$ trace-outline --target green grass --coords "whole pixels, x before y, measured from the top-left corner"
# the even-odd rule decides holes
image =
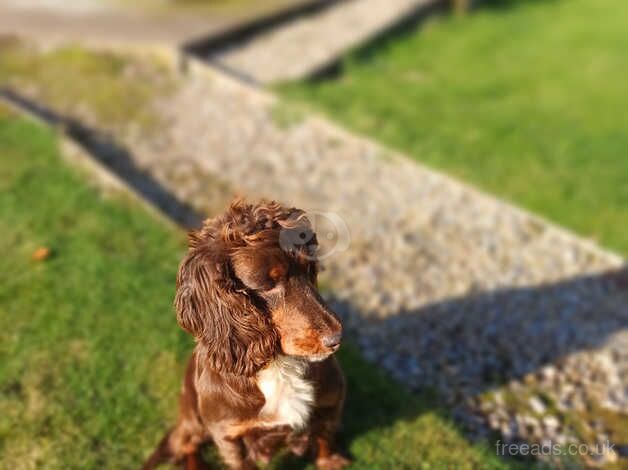
[[[0,468],[95,469],[137,468],[175,416],[176,401],[184,364],[194,342],[177,327],[171,305],[177,264],[185,249],[182,233],[157,221],[130,202],[112,196],[105,198],[59,159],[53,133],[15,117],[0,108],[0,242],[0,403]],[[341,359],[348,376],[349,396],[342,438],[355,458],[355,468],[508,468],[514,463],[499,460],[484,445],[469,443],[431,396],[415,397],[360,359],[350,346],[342,350]],[[44,261],[33,261],[30,256],[39,246],[50,247],[53,256]],[[302,462],[284,458],[274,464],[274,468],[302,468]]]
[[[416,28],[399,32],[347,57],[341,77],[324,82],[292,84],[282,89],[288,96],[308,102],[350,127],[407,153],[418,160],[524,206],[628,255],[628,157],[628,96],[626,82],[628,75],[628,3],[622,0],[495,0],[467,17],[444,16]]]

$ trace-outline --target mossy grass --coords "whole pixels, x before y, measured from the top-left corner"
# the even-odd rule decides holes
[[[90,125],[116,129],[132,126],[146,131],[154,129],[159,122],[152,106],[152,101],[175,90],[176,80],[166,65],[156,56],[142,56],[105,51],[93,51],[77,45],[71,45],[45,50],[23,41],[6,40],[0,42],[0,85],[7,86],[38,101],[67,117],[84,120]]]

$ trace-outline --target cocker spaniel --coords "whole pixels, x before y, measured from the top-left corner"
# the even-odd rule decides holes
[[[345,380],[334,354],[340,346],[342,330],[339,320],[322,299],[317,289],[317,239],[303,211],[267,201],[251,204],[237,199],[223,215],[205,221],[201,229],[189,234],[189,251],[179,266],[175,306],[178,324],[196,338],[196,346],[189,361],[183,382],[178,420],[143,466],[147,470],[167,461],[178,463],[187,468],[204,468],[199,449],[205,442],[213,441],[226,465],[232,469],[254,468],[257,461],[268,462],[280,448],[286,446],[297,455],[311,455],[319,469],[340,469],[350,462],[334,449],[333,440],[340,421],[345,395]]]

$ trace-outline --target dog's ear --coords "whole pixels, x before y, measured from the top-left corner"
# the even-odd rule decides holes
[[[219,242],[214,240],[209,243],[200,243],[195,239],[186,257],[180,265],[177,277],[177,290],[175,298],[175,308],[179,325],[197,339],[205,352],[209,367],[216,371],[251,376],[266,365],[274,356],[278,346],[278,335],[272,324],[270,317],[254,304],[241,287],[233,272],[226,250],[218,246]]]

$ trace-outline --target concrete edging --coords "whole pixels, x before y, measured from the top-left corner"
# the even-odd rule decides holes
[[[5,93],[0,90],[0,102],[18,115],[23,117],[40,126],[51,129],[55,132],[58,142],[58,146],[61,156],[68,162],[84,171],[97,186],[104,191],[123,195],[139,205],[153,216],[172,228],[181,228],[175,221],[149,200],[144,197],[117,175],[100,162],[98,158],[94,155],[80,142],[68,134],[64,126],[48,121],[30,110],[7,97]]]
[[[252,19],[238,24],[219,32],[187,41],[180,46],[181,51],[193,54],[226,46],[227,44],[244,40],[261,32],[288,21],[298,16],[313,13],[332,6],[342,0],[303,0],[299,4],[286,7],[280,9],[267,15]]]

